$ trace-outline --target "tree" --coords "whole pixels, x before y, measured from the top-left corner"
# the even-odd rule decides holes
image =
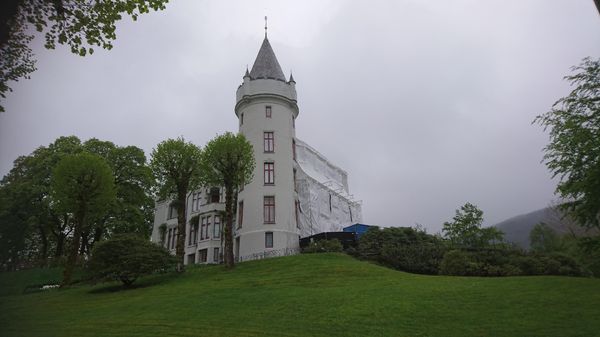
[[[547,253],[561,251],[561,239],[551,227],[544,223],[539,223],[534,226],[529,235],[530,241],[530,246],[533,251]]]
[[[44,265],[63,256],[64,248],[69,242],[73,227],[72,215],[57,208],[50,194],[50,183],[55,166],[66,156],[86,151],[100,156],[107,161],[114,174],[117,198],[103,218],[91,220],[81,238],[80,253],[87,254],[95,242],[99,241],[116,233],[135,233],[148,238],[153,218],[153,200],[150,193],[152,175],[146,163],[146,157],[142,150],[134,146],[120,147],[110,142],[91,139],[83,143],[75,136],[60,137],[47,146],[40,147],[27,156],[22,156],[15,160],[13,168],[0,182],[0,194],[5,201],[0,204],[0,262],[4,268],[12,269],[37,263]]]
[[[482,228],[483,218],[483,212],[476,206],[470,203],[467,203],[458,210],[457,210],[452,222],[445,222],[443,226],[444,236],[451,241],[452,246],[463,248],[482,248],[487,246],[491,243],[501,241],[503,237],[503,233],[494,227]]]
[[[544,149],[545,153],[544,158],[545,164],[552,172],[554,177],[558,176],[560,180],[556,192],[567,201],[562,207],[585,227],[600,227],[600,59],[584,58],[580,64],[572,68],[573,74],[564,78],[575,87],[568,96],[562,98],[555,102],[550,111],[535,118],[534,123],[540,124],[545,130],[550,129],[550,142]]]
[[[201,167],[202,150],[194,144],[187,142],[182,137],[177,139],[169,139],[158,144],[151,154],[151,159],[150,166],[156,180],[155,185],[158,197],[162,199],[173,199],[178,214],[177,239],[176,247],[177,263],[177,272],[184,272],[184,254],[186,219],[186,204],[188,192],[192,191],[202,185],[203,179]]]
[[[0,6],[0,98],[5,98],[7,93],[12,90],[8,85],[8,81],[16,81],[20,78],[26,77],[36,69],[32,51],[28,44],[33,40],[32,27],[39,32],[45,32],[45,48],[54,49],[57,43],[70,46],[71,52],[81,56],[94,53],[92,46],[96,46],[111,50],[112,42],[116,37],[116,22],[122,19],[123,14],[130,15],[134,21],[141,14],[164,9],[168,0],[113,0],[109,1],[89,0],[3,0]],[[1,105],[0,111],[5,111]]]
[[[121,234],[97,244],[92,251],[91,258],[88,265],[91,275],[97,279],[112,279],[121,281],[125,287],[131,286],[135,280],[141,276],[170,268],[175,264],[175,258],[167,251],[164,248],[136,235],[128,234]]]
[[[205,147],[202,162],[203,170],[206,176],[206,182],[212,185],[223,186],[225,189],[225,226],[223,230],[225,241],[224,259],[227,267],[231,268],[234,266],[233,245],[233,230],[234,208],[240,187],[247,183],[251,182],[255,165],[252,145],[246,139],[242,134],[235,135],[228,132],[209,141]]]
[[[57,207],[65,212],[73,214],[74,224],[73,241],[64,272],[62,286],[68,285],[77,259],[82,231],[87,230],[87,225],[92,220],[103,216],[114,201],[115,197],[114,177],[108,164],[99,156],[84,152],[79,154],[68,156],[61,160],[54,171],[51,184],[53,198],[57,204]]]

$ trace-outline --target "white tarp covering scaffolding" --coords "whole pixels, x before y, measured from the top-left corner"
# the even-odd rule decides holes
[[[298,166],[296,173],[297,191],[300,204],[298,217],[301,237],[305,237],[322,232],[341,231],[343,227],[362,221],[361,202],[355,200],[349,192],[347,175],[345,171],[329,162],[325,157],[304,142],[296,139],[296,159]]]

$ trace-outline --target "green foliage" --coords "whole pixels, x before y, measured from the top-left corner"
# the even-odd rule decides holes
[[[0,97],[4,98],[7,92],[11,90],[8,85],[8,81],[16,81],[22,77],[26,77],[35,70],[35,61],[29,44],[33,39],[32,31],[45,32],[45,48],[54,49],[57,43],[69,46],[72,53],[82,56],[94,53],[93,46],[97,46],[109,50],[113,47],[112,42],[116,37],[116,22],[122,19],[124,14],[131,16],[134,21],[141,14],[164,9],[168,0],[129,0],[95,1],[78,0],[30,1],[6,0],[2,7],[2,13],[0,17]],[[0,105],[0,112],[4,110]]]
[[[577,276],[587,276],[588,274],[581,265],[572,258],[563,254],[543,254],[539,253],[533,254],[528,254],[521,251],[502,248],[504,249],[460,250],[451,250],[446,253],[443,258],[440,265],[440,274],[445,275],[476,276],[506,276],[529,275],[554,275]]]
[[[113,173],[105,160],[98,156],[85,152],[65,157],[58,164],[54,170],[51,183],[51,194],[58,210],[67,213],[73,214],[74,222],[73,241],[70,254],[66,264],[63,285],[68,285],[71,279],[72,272],[76,262],[82,233],[86,230],[90,222],[105,215],[114,202],[116,198]]]
[[[229,183],[235,190],[243,185],[251,182],[255,165],[252,145],[246,139],[242,134],[234,134],[227,131],[224,135],[220,135],[209,141],[205,147],[202,164],[205,171],[207,183],[218,186],[225,186]]]
[[[503,238],[503,233],[494,227],[482,228],[483,218],[483,212],[476,206],[470,203],[467,203],[458,210],[457,210],[452,222],[445,222],[443,226],[443,231],[445,236],[454,247],[467,248],[481,248],[486,247],[492,244],[501,242]]]
[[[224,254],[224,260],[229,268],[234,267],[233,244],[233,228],[234,208],[237,203],[237,195],[240,187],[250,182],[252,178],[255,165],[252,145],[246,139],[242,134],[235,135],[228,132],[213,139],[205,146],[202,162],[203,170],[206,176],[206,182],[211,185],[221,186],[225,187],[225,224],[223,231],[225,241]]]
[[[58,164],[54,170],[51,183],[52,197],[60,211],[74,214],[78,221],[90,219],[101,216],[108,210],[115,198],[114,178],[111,170],[107,163],[99,156],[84,152],[79,154],[68,156],[62,159]]]
[[[155,178],[155,190],[158,196],[163,199],[173,199],[178,213],[177,241],[176,246],[176,254],[178,258],[177,270],[181,273],[184,269],[184,254],[186,219],[186,204],[188,192],[192,191],[202,185],[204,180],[202,166],[202,150],[194,144],[187,142],[186,143],[183,137],[176,139],[169,139],[159,143],[152,153],[151,157],[150,166]]]
[[[16,160],[12,169],[0,182],[0,198],[6,200],[0,204],[0,268],[5,269],[13,269],[18,266],[31,265],[38,262],[43,266],[54,260],[59,260],[70,240],[69,234],[73,232],[73,219],[72,214],[60,210],[50,194],[50,183],[53,171],[64,157],[83,152],[88,152],[99,155],[108,163],[115,177],[116,193],[117,198],[103,218],[90,219],[87,230],[82,233],[82,252],[87,253],[94,243],[115,233],[132,232],[149,237],[153,215],[153,201],[149,192],[152,181],[151,173],[146,164],[146,159],[142,150],[133,146],[119,147],[110,142],[91,139],[82,144],[76,136],[60,137],[49,145],[40,147],[29,155],[20,157]]]
[[[556,190],[567,202],[563,205],[564,209],[584,226],[600,227],[600,59],[585,58],[579,65],[572,68],[574,74],[565,77],[574,88],[569,95],[558,100],[549,112],[536,117],[534,122],[543,126],[544,130],[550,129],[550,143],[545,147],[544,161],[554,176],[561,178]]]
[[[554,232],[554,230],[544,223],[541,223],[534,226],[529,235],[530,239],[530,246],[533,251],[538,252],[552,252],[561,250],[561,240],[559,236]]]
[[[437,274],[440,262],[443,257],[446,250],[446,245],[440,237],[428,234],[424,231],[418,230],[408,227],[391,227],[382,229],[376,228],[371,228],[360,238],[356,253],[358,257],[369,259],[390,267],[401,270],[410,272],[426,274]]]
[[[158,144],[151,154],[150,167],[156,180],[154,185],[157,196],[162,199],[175,199],[179,196],[197,188],[203,184],[203,172],[200,167],[202,155],[202,150],[197,146],[189,142],[185,142],[184,137],[176,139],[168,139]]]
[[[319,240],[311,242],[308,247],[304,248],[302,252],[305,253],[315,253],[338,252],[343,252],[343,247],[341,243],[338,239],[333,239],[331,240]]]
[[[110,239],[99,243],[94,248],[88,266],[88,270],[95,279],[112,279],[120,281],[127,287],[131,286],[140,276],[166,270],[174,266],[176,258],[162,247],[140,237],[135,235],[127,234],[129,235],[117,235]]]

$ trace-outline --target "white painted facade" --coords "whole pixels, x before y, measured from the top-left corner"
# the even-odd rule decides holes
[[[251,72],[247,71],[236,93],[235,113],[239,122],[239,132],[244,135],[253,146],[256,164],[253,178],[239,193],[234,228],[234,253],[237,261],[299,253],[299,238],[326,231],[341,231],[345,226],[362,221],[361,206],[349,193],[347,173],[327,160],[324,156],[295,136],[295,120],[299,114],[295,82],[291,75],[288,81],[283,74],[266,35]],[[211,202],[209,189],[202,189],[189,194],[186,234],[186,263],[210,263],[219,261],[222,250],[220,227],[215,227],[215,220],[224,209],[223,192],[218,195],[219,202]],[[174,252],[174,244],[167,242],[177,223],[176,217],[169,218],[169,202],[157,202],[152,240],[163,244]],[[200,229],[196,230],[196,215],[200,217]],[[160,229],[162,224],[167,228],[167,235]],[[205,228],[202,219],[209,219]]]

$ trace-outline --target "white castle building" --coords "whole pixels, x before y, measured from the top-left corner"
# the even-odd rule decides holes
[[[239,192],[234,229],[234,254],[237,261],[293,254],[299,252],[299,238],[323,232],[340,231],[343,227],[362,221],[361,206],[349,193],[347,173],[326,159],[323,155],[295,136],[295,121],[299,114],[295,82],[292,75],[286,79],[265,33],[265,38],[251,70],[246,72],[236,94],[235,113],[239,121],[239,130],[253,146],[256,165],[252,181]],[[196,190],[188,195],[186,234],[185,263],[219,263],[222,256],[222,213],[224,209],[224,190],[218,186]],[[169,201],[159,201],[156,205],[152,241],[161,243],[171,251],[175,251],[177,227],[177,212]]]

